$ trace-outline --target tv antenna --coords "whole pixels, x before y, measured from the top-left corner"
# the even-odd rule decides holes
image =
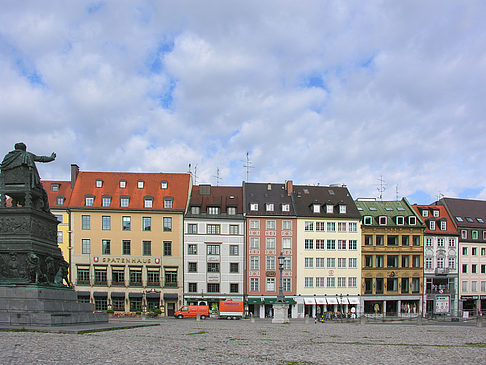
[[[249,182],[249,178],[250,170],[255,167],[252,164],[252,163],[249,158],[249,152],[246,152],[246,163],[242,166],[246,168],[246,182]]]
[[[221,169],[217,168],[216,176],[212,176],[216,178],[216,186],[219,186],[220,181],[222,181],[222,178],[220,176],[220,170]]]
[[[383,176],[380,176],[379,180],[378,178],[379,186],[378,185],[377,189],[379,193],[379,199],[382,200],[383,200],[383,193],[386,189],[386,185],[384,181]]]
[[[396,201],[400,200],[399,199],[399,194],[398,183],[396,186]]]

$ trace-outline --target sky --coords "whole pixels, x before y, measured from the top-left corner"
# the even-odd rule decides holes
[[[384,181],[383,201],[406,196],[411,203],[428,204],[443,196],[486,200],[486,21],[486,2],[438,0],[422,1],[201,1],[8,1],[2,1],[0,15],[0,99],[1,155],[7,154],[19,140],[27,144],[28,150],[38,155],[58,154],[55,162],[37,165],[42,179],[68,180],[73,162],[83,171],[184,172],[191,170],[197,184],[241,185],[242,181],[305,184],[346,184],[354,198],[380,196],[380,180]]]

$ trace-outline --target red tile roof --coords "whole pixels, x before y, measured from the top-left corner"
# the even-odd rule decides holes
[[[85,208],[85,197],[89,195],[94,197],[94,201],[93,206],[87,208],[106,209],[116,209],[133,210],[133,209],[185,211],[187,203],[191,178],[189,173],[135,173],[113,172],[80,172],[77,176],[71,197],[70,204],[70,208]],[[110,207],[102,207],[101,205],[103,196],[111,196],[111,203]],[[120,201],[122,196],[129,196],[129,204],[128,208],[121,208]],[[173,198],[173,205],[171,209],[164,209],[163,204],[165,198]],[[153,197],[153,206],[150,208],[144,208],[144,197]],[[167,189],[161,189],[161,181],[167,181]],[[96,180],[102,180],[102,187],[97,189],[96,184]],[[137,186],[138,181],[144,181],[144,188],[138,188]],[[126,188],[120,188],[120,180],[126,181]]]
[[[66,181],[42,180],[41,182],[48,196],[50,210],[51,209],[61,208],[68,209],[71,195],[71,181]],[[60,195],[65,198],[63,205],[57,205],[57,199]],[[53,191],[53,186],[55,185],[59,186],[57,191]]]
[[[439,234],[458,235],[459,233],[455,227],[455,226],[445,207],[437,205],[413,205],[412,207],[421,218],[426,225],[425,234]],[[447,224],[447,230],[440,230],[440,221],[444,221],[442,220],[446,220]],[[435,230],[430,230],[429,227],[430,227],[429,222],[431,221],[436,221],[436,225]],[[439,216],[434,218],[433,211],[439,211]],[[426,217],[423,216],[423,212],[424,210],[428,211],[428,216]]]
[[[242,187],[222,186],[207,186],[210,190],[209,195],[200,195],[200,186],[193,186],[191,195],[190,206],[201,206],[201,213],[206,213],[208,206],[216,206],[221,208],[221,212],[227,212],[227,207],[236,207],[236,214],[243,214],[243,191]]]

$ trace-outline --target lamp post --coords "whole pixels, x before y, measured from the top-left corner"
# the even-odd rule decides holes
[[[280,255],[278,258],[279,269],[280,273],[279,288],[279,292],[277,298],[277,303],[285,303],[285,298],[283,292],[283,282],[282,277],[283,273],[283,269],[285,258],[283,255],[282,251]]]
[[[278,323],[280,324],[289,322],[288,311],[289,305],[285,302],[285,298],[283,292],[282,274],[285,258],[282,252],[278,258],[280,277],[279,293],[278,294],[277,299],[273,306],[274,312],[274,318],[272,319],[272,323]]]

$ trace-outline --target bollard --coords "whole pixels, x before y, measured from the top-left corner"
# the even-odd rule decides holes
[[[360,324],[364,325],[365,324],[367,323],[366,316],[363,314],[360,318]]]
[[[251,313],[250,318],[251,323],[255,323],[255,319],[253,313]]]
[[[196,321],[200,321],[200,315],[199,312],[196,316]]]
[[[482,328],[483,326],[482,322],[482,318],[483,317],[479,316],[477,318],[477,324],[476,322],[477,327]]]
[[[309,318],[306,314],[305,316],[305,324],[308,324],[309,322]]]

